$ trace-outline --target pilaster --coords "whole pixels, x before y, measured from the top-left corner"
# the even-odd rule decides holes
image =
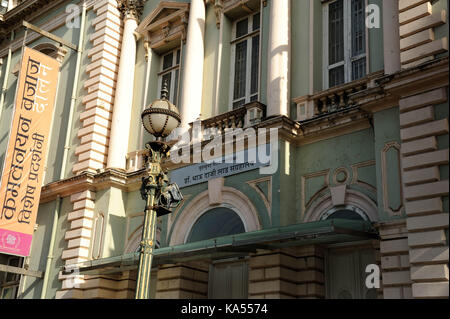
[[[410,275],[412,286],[412,297],[417,298],[449,298],[449,271],[448,267],[449,257],[448,242],[445,231],[449,229],[449,217],[448,212],[444,212],[442,197],[449,195],[449,181],[440,172],[440,165],[449,165],[449,149],[439,149],[438,137],[449,133],[448,118],[436,120],[436,105],[447,102],[448,107],[447,86],[403,98],[399,101],[402,145],[402,179],[405,199],[406,216],[406,226],[408,234],[405,244],[409,249]]]
[[[413,0],[398,0],[400,47],[400,57],[402,69],[409,68],[434,59],[436,55],[448,51],[448,38],[446,37],[435,39],[435,35],[434,28],[442,25],[447,22],[447,13],[445,10],[433,12],[433,1]]]
[[[289,116],[290,104],[290,78],[291,34],[291,0],[278,0],[270,2],[270,25],[268,49],[268,69],[267,108],[267,116],[271,116],[282,115]]]
[[[119,67],[119,57],[122,39],[123,24],[117,6],[116,0],[105,0],[96,2],[93,8],[97,16],[93,21],[94,32],[90,37],[93,47],[88,53],[91,62],[86,68],[88,78],[85,82],[84,87],[87,92],[82,101],[85,107],[84,111],[80,115],[81,127],[77,134],[81,144],[74,150],[78,160],[72,170],[76,174],[86,171],[95,171],[105,167],[107,160],[114,98],[116,93],[117,74]]]
[[[205,4],[203,0],[192,0],[190,7],[186,41],[184,67],[182,82],[182,90],[180,108],[182,120],[182,127],[187,128],[189,124],[195,121],[200,116],[202,101],[203,77],[204,53],[205,19],[206,19]]]
[[[109,146],[107,164],[108,168],[126,169],[126,159],[128,151],[128,147],[131,121],[131,112],[133,100],[134,80],[136,57],[136,40],[135,36],[138,25],[138,20],[143,10],[144,0],[118,0],[118,9],[121,13],[124,21],[124,26],[117,79],[116,92],[114,99],[114,107],[111,126],[111,137],[109,142]]]

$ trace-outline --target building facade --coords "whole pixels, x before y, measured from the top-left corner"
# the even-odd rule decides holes
[[[197,143],[190,143],[187,163],[168,161],[164,164],[181,189],[184,201],[172,214],[158,218],[158,241],[153,264],[151,288],[153,298],[385,298],[449,298],[448,247],[448,175],[448,1],[400,0],[195,0],[187,1],[125,0],[35,0],[11,1],[2,1],[0,28],[0,166],[6,157],[23,44],[51,56],[60,62],[59,82],[38,212],[30,256],[23,258],[0,253],[0,298],[134,298],[145,202],[140,195],[145,143],[153,139],[142,127],[140,115],[144,107],[159,98],[163,86],[169,90],[168,98],[180,109],[183,128],[189,128]],[[195,134],[195,128],[216,130],[224,136],[231,128],[262,132],[256,142],[231,140],[231,153],[224,144],[225,155],[249,152],[257,145],[271,147],[275,171],[262,170],[246,163],[237,166],[194,163],[210,142],[204,134]],[[24,20],[72,44],[68,47],[23,27]]]

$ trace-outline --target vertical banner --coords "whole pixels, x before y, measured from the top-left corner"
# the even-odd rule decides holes
[[[38,51],[25,47],[23,55],[17,91],[15,108],[8,146],[1,179],[0,194],[0,253],[22,256],[28,256],[31,247],[31,243],[39,205],[43,172],[44,168],[56,93],[59,69],[58,61]]]

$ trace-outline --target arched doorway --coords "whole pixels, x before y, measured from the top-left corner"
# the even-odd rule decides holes
[[[329,247],[326,258],[326,278],[327,298],[332,299],[377,299],[377,289],[370,289],[365,285],[365,281],[367,275],[365,271],[367,266],[371,264],[375,264],[375,257],[373,248],[369,245],[354,245],[350,244],[339,247]],[[369,221],[367,214],[361,209],[352,205],[345,205],[347,206],[335,207],[326,212],[321,216],[321,220],[333,220],[337,219],[353,221]]]
[[[245,261],[232,259],[226,260],[215,260],[210,264],[208,286],[208,297],[211,299],[243,299],[248,297],[248,266]],[[246,231],[244,223],[238,214],[233,209],[226,207],[217,207],[207,211],[198,218],[193,225],[187,238],[186,243],[190,243],[220,237],[239,234]]]

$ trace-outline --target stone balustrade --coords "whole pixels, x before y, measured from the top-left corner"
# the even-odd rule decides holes
[[[294,99],[293,101],[297,106],[297,121],[303,121],[337,112],[355,106],[357,103],[354,97],[363,91],[376,86],[375,80],[381,76],[382,76],[382,72],[375,72],[361,79],[333,87],[313,95],[309,95]]]

